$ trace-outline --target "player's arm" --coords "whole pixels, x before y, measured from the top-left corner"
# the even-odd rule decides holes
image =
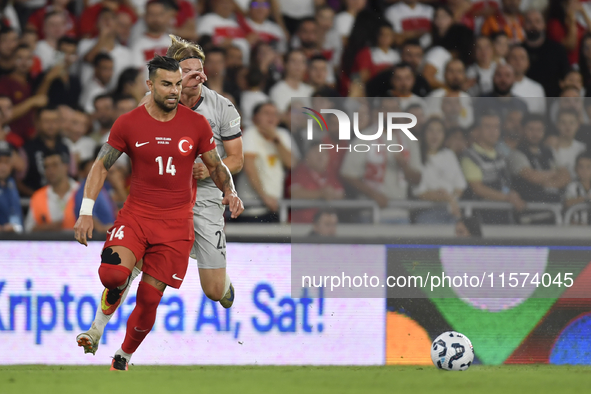
[[[231,174],[237,174],[242,170],[244,163],[244,158],[242,144],[242,136],[234,139],[222,142],[226,153],[226,158],[222,161],[228,168]],[[206,166],[202,163],[195,163],[193,167],[193,174],[195,179],[202,180],[210,177],[210,173],[208,171]]]
[[[229,206],[232,216],[230,217],[235,218],[241,214],[244,209],[243,203],[237,195],[232,178],[231,174],[228,168],[221,159],[216,148],[202,154],[202,159],[209,172],[212,179],[216,185],[224,194],[223,204]]]
[[[101,149],[88,175],[84,190],[82,205],[80,211],[80,215],[75,225],[75,238],[78,242],[87,246],[87,236],[92,239],[92,233],[94,225],[92,214],[94,203],[98,197],[99,193],[103,186],[109,170],[116,161],[122,154],[122,152],[105,143]]]

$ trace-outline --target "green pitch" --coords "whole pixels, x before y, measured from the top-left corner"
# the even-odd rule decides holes
[[[35,366],[0,366],[0,394],[87,394],[92,393],[157,394],[205,393],[210,394],[287,394],[346,393],[439,394],[538,393],[580,393],[589,392],[591,385],[591,367],[538,365],[532,366],[502,366],[496,367],[474,366],[464,372],[450,372],[440,371],[433,367],[327,367],[199,366],[178,367],[168,366],[132,366],[129,372],[110,372],[107,367],[85,366]]]

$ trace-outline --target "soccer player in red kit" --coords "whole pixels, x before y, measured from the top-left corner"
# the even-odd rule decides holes
[[[120,117],[113,126],[108,141],[102,148],[87,179],[80,216],[75,226],[75,237],[78,242],[87,245],[86,236],[90,238],[93,230],[92,209],[109,169],[123,152],[129,156],[133,166],[130,193],[112,228],[108,232],[101,258],[99,276],[106,289],[116,289],[127,282],[137,261],[143,259],[143,276],[137,291],[136,306],[128,319],[124,342],[116,353],[111,366],[111,370],[127,370],[130,358],[154,325],[158,304],[167,285],[178,289],[184,279],[194,238],[192,211],[196,196],[196,183],[192,175],[194,161],[200,155],[217,187],[224,193],[224,204],[229,206],[233,217],[237,217],[244,209],[242,202],[237,196],[230,173],[219,157],[210,125],[204,117],[183,106],[178,105],[182,79],[179,63],[172,58],[157,56],[148,63],[149,77],[147,83],[152,95],[148,103]]]

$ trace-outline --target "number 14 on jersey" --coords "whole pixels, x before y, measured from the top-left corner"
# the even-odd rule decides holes
[[[173,157],[169,157],[167,162],[166,169],[166,173],[170,173],[173,177],[176,173],[176,169],[172,162]],[[163,159],[162,156],[158,156],[155,160],[158,164],[159,168],[159,175],[163,175],[164,173]]]

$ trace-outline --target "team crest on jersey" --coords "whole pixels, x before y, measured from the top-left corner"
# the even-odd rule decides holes
[[[178,146],[179,152],[180,150],[181,155],[185,156],[189,155],[192,151],[194,147],[194,143],[192,139],[189,137],[184,137],[179,140]]]
[[[211,119],[207,119],[209,123],[212,130],[214,130],[215,126],[216,128],[216,123],[212,120]]]

